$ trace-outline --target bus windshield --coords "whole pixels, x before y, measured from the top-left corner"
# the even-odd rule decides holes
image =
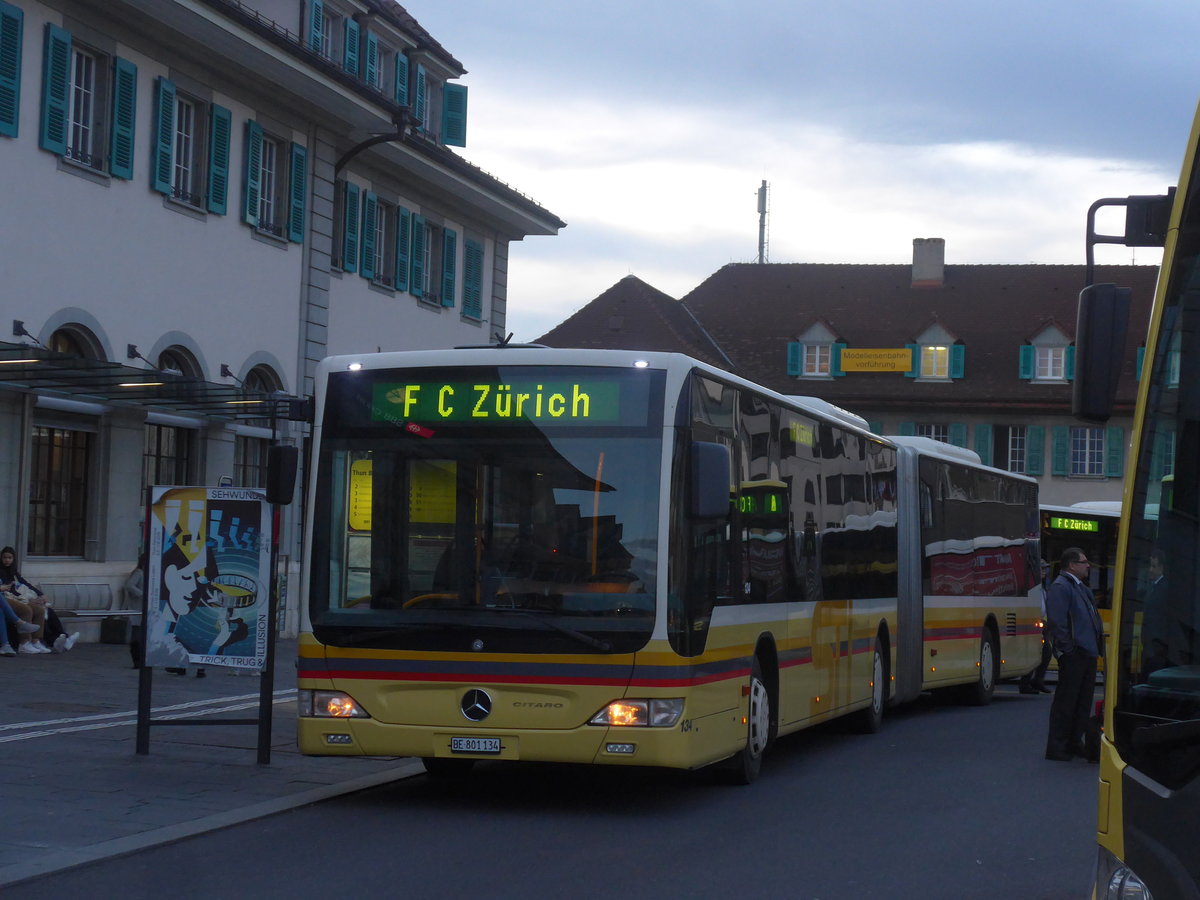
[[[451,382],[439,370],[379,370],[330,376],[318,464],[321,468],[314,518],[310,613],[314,634],[325,644],[393,649],[539,653],[631,652],[644,645],[653,629],[657,570],[656,537],[662,434],[661,373],[617,370],[526,371],[492,368],[454,371]]]
[[[1167,291],[1160,333],[1150,366],[1150,385],[1141,440],[1142,450],[1129,512],[1129,540],[1124,573],[1121,642],[1117,650],[1118,681],[1113,738],[1123,758],[1163,785],[1176,789],[1200,772],[1196,738],[1200,731],[1200,591],[1200,487],[1194,462],[1200,455],[1200,380],[1190,370],[1200,365],[1200,291],[1197,284],[1200,235],[1185,213],[1175,264]]]

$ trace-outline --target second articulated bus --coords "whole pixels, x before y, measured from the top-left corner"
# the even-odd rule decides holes
[[[950,685],[986,702],[998,678],[1020,676],[1038,661],[1036,485],[931,442],[909,445],[869,433],[863,420],[818,401],[785,397],[678,354],[509,347],[332,357],[320,365],[304,578],[306,618],[299,659],[299,747],[308,754],[416,756],[434,773],[462,773],[479,759],[531,760],[691,769],[725,761],[738,781],[755,778],[765,749],[779,736],[834,717],[850,716],[866,731],[878,730],[885,705]]]

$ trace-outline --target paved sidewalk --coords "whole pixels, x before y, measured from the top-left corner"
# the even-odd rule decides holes
[[[258,729],[255,725],[165,726],[151,728],[149,756],[135,755],[138,672],[131,667],[128,650],[124,645],[79,644],[69,653],[0,659],[0,764],[5,772],[0,797],[0,887],[99,859],[121,855],[422,772],[419,762],[409,759],[303,757],[295,748],[295,641],[280,641],[276,655],[271,763],[257,764]],[[210,666],[204,679],[174,676],[154,670],[153,717],[252,718],[257,715],[259,676]]]

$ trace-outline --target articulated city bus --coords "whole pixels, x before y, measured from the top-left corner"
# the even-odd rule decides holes
[[[1200,113],[1198,109],[1177,190],[1160,198],[1129,197],[1125,240],[1108,241],[1165,246],[1146,342],[1133,433],[1131,477],[1126,481],[1108,657],[1099,787],[1098,862],[1094,896],[1103,900],[1200,898],[1200,855],[1195,844],[1200,825],[1200,590],[1200,385],[1200,261],[1200,174],[1197,170]],[[1114,384],[1113,367],[1121,365],[1123,299],[1114,285],[1095,285],[1081,294],[1078,333],[1085,339],[1077,354],[1076,412],[1101,421],[1111,406],[1112,394],[1103,395],[1103,386]]]
[[[742,783],[757,776],[764,751],[777,736],[844,715],[865,732],[878,730],[886,704],[911,698],[927,687],[955,686],[984,703],[998,678],[1018,675],[1035,665],[1036,571],[1028,561],[1036,557],[1036,490],[1032,482],[956,458],[953,474],[914,451],[868,432],[865,421],[820,401],[785,397],[678,354],[506,347],[331,357],[319,369],[304,577],[306,617],[299,656],[299,747],[307,754],[416,756],[435,774],[463,773],[478,759],[530,760],[693,769],[720,762]],[[926,641],[922,598],[950,613]]]

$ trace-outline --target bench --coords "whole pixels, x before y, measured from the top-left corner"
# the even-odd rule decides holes
[[[98,617],[115,616],[132,617],[140,615],[141,609],[128,609],[114,608],[115,596],[111,585],[105,582],[93,583],[51,583],[43,582],[38,585],[45,594],[60,617]]]

